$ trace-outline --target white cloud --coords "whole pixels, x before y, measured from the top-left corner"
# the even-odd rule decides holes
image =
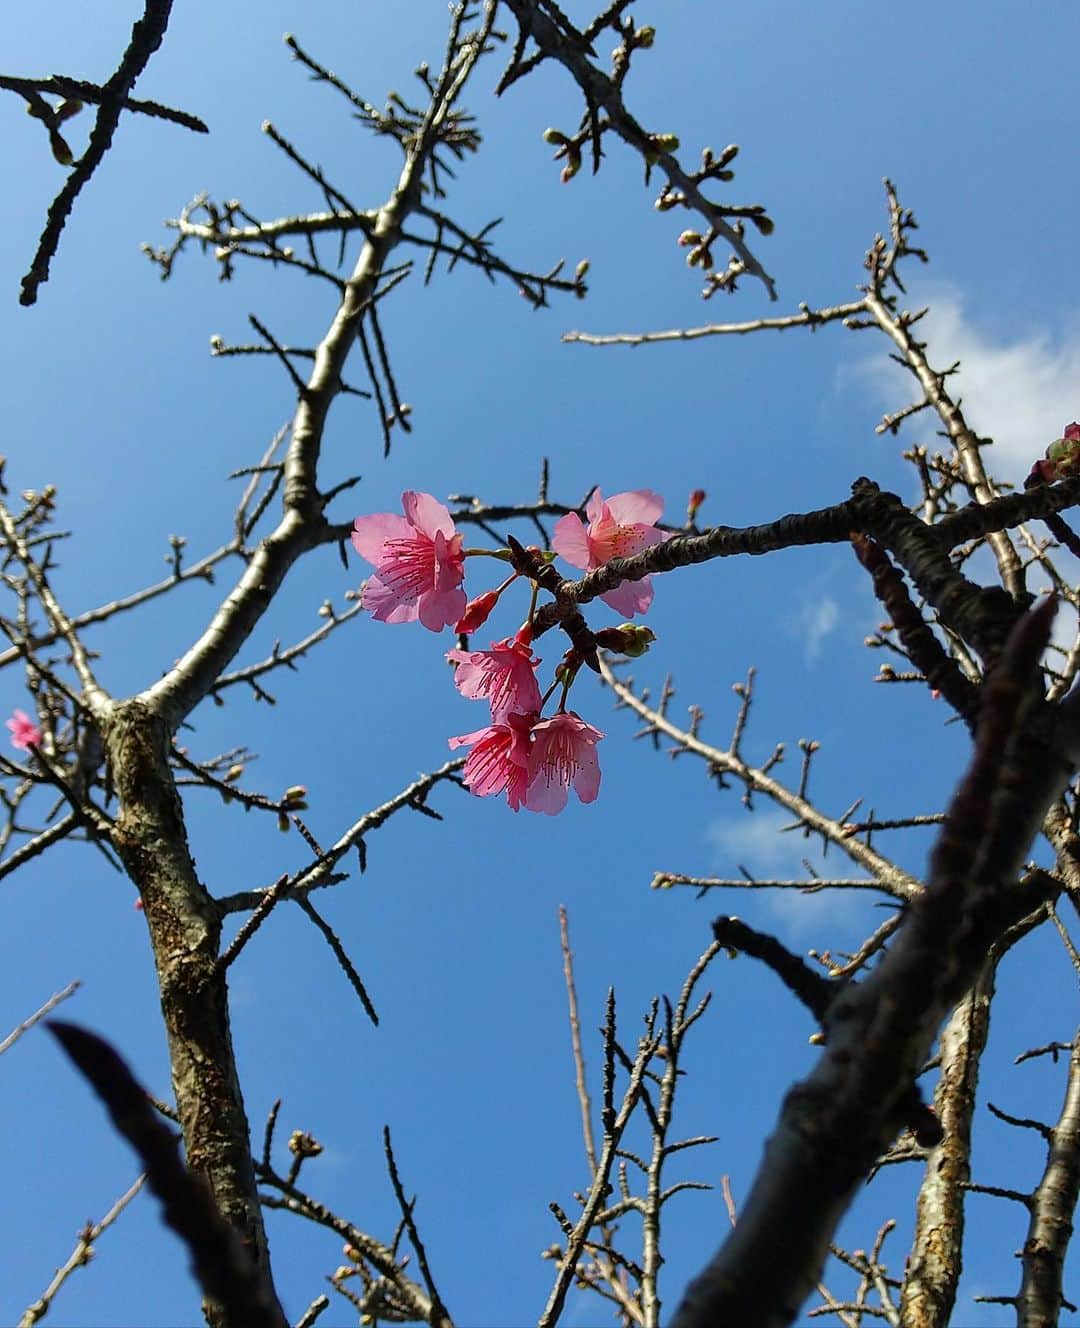
[[[801,862],[809,843],[797,832],[782,833],[782,826],[792,824],[792,816],[778,809],[741,814],[734,818],[713,820],[706,828],[705,837],[715,850],[715,866],[725,875],[735,876],[740,865],[759,875],[802,876]]]
[[[819,601],[805,605],[802,612],[802,622],[805,660],[809,663],[814,663],[820,656],[824,639],[837,625],[840,617],[838,603],[832,598],[827,596]]]
[[[820,841],[816,836],[806,840],[799,829],[784,833],[783,826],[792,824],[794,817],[780,809],[768,809],[713,820],[705,829],[705,838],[713,848],[713,868],[718,876],[736,879],[742,866],[757,878],[811,881],[802,860],[807,858],[822,875],[853,877],[862,875],[845,856],[833,850],[823,871]],[[861,890],[825,890],[809,894],[790,888],[773,888],[753,892],[765,902],[772,916],[785,921],[796,932],[820,931],[821,924],[855,912],[859,898],[867,898]]]
[[[980,435],[992,437],[995,443],[986,456],[989,468],[1000,478],[1018,484],[1067,423],[1080,417],[1080,328],[1055,335],[1042,330],[1012,339],[1001,339],[979,327],[966,315],[962,294],[951,286],[923,286],[912,297],[912,309],[927,303],[931,310],[917,326],[921,339],[928,343],[928,356],[933,367],[943,371],[959,360],[961,369],[948,381],[953,397],[960,396],[967,421]],[[865,358],[855,369],[855,377],[868,386],[884,411],[894,411],[911,398],[912,378],[883,353]],[[921,414],[902,428],[901,438],[927,434],[927,417]]]

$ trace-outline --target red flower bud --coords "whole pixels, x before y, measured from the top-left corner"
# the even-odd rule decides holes
[[[487,619],[498,601],[498,594],[493,591],[488,591],[468,602],[462,616],[455,625],[454,631],[460,634],[468,634],[478,629]]]

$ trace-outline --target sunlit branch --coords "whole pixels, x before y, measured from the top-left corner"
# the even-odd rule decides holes
[[[601,671],[604,682],[611,687],[620,700],[659,732],[672,739],[678,747],[695,754],[706,762],[709,770],[729,773],[745,783],[748,789],[761,793],[788,811],[810,830],[833,843],[849,858],[874,878],[866,887],[879,889],[907,902],[918,898],[922,890],[920,883],[894,863],[846,832],[844,823],[823,814],[805,798],[790,789],[762,770],[732,756],[730,752],[707,743],[687,730],[674,724],[657,710],[645,703],[630,687],[615,676],[606,661],[601,660]],[[802,888],[814,884],[806,881]]]
[[[55,843],[59,842],[80,825],[82,818],[75,813],[69,813],[58,821],[35,835],[28,841],[20,846],[0,862],[0,879],[17,869]]]
[[[42,1006],[14,1029],[0,1043],[0,1055],[8,1050],[31,1028],[65,1000],[74,994],[82,984],[80,980],[74,980],[47,1000]]]
[[[688,174],[665,142],[663,135],[649,134],[626,108],[621,90],[631,52],[628,44],[621,47],[623,66],[612,78],[588,60],[589,44],[556,7],[541,6],[533,0],[502,0],[514,15],[520,32],[511,61],[497,89],[499,94],[538,63],[537,57],[523,58],[526,39],[534,41],[540,59],[552,59],[563,65],[580,88],[586,104],[584,129],[592,145],[594,170],[599,166],[601,134],[611,129],[644,158],[648,169],[656,168],[667,180],[668,195],[682,206],[698,212],[709,226],[710,238],[721,238],[735,253],[726,273],[715,277],[715,285],[730,288],[736,276],[744,272],[761,279],[772,300],[776,298],[775,283],[745,242],[742,221],[728,222],[727,217],[747,216],[766,234],[773,228],[762,208],[720,204],[706,197],[700,186],[711,178],[724,178],[704,165],[700,172]],[[600,121],[601,109],[607,118]]]
[[[46,1316],[54,1299],[66,1281],[76,1269],[89,1263],[95,1253],[94,1244],[117,1219],[142,1188],[146,1178],[143,1173],[115,1202],[103,1217],[96,1223],[88,1222],[79,1233],[77,1244],[65,1263],[58,1268],[52,1279],[39,1298],[25,1310],[19,1321],[18,1328],[32,1328]]]
[[[1047,1136],[1047,1161],[1042,1175],[1031,1196],[1029,1228],[1022,1249],[1022,1279],[1015,1303],[1019,1321],[1025,1324],[1057,1323],[1063,1307],[1076,1313],[1076,1306],[1067,1301],[1063,1293],[1064,1268],[1080,1186],[1080,1037],[1076,1037],[1069,1061],[1064,1100],[1056,1122]]]
[[[0,528],[9,547],[25,568],[37,596],[48,615],[57,638],[62,638],[68,646],[74,667],[82,685],[85,702],[94,713],[101,711],[106,704],[106,695],[97,683],[90,666],[88,654],[77,633],[56,599],[39,564],[34,558],[7,507],[0,502]]]
[[[780,317],[755,319],[742,322],[718,323],[689,328],[642,333],[594,334],[572,331],[564,333],[560,339],[564,342],[595,346],[626,345],[634,346],[698,340],[709,337],[731,335],[744,335],[765,330],[781,331],[798,327],[808,327],[812,330],[819,326],[853,316],[865,311],[865,304],[862,300],[814,310],[802,303],[799,313]]]

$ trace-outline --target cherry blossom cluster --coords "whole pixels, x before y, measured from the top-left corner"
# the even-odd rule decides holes
[[[542,661],[531,653],[538,585],[532,580],[532,597],[528,617],[513,636],[492,642],[490,650],[451,649],[445,657],[454,667],[454,684],[464,697],[489,703],[489,723],[478,730],[448,739],[450,748],[469,747],[463,773],[465,785],[478,797],[505,793],[509,807],[554,815],[566,806],[571,787],[583,803],[593,802],[599,792],[600,774],[596,746],[605,735],[566,706],[569,690],[583,661],[576,649],[567,650],[547,691],[542,694],[535,672]],[[503,594],[516,580],[530,580],[516,549],[467,549],[447,509],[429,494],[407,491],[402,496],[403,515],[383,513],[357,517],[351,539],[356,552],[376,568],[361,589],[361,602],[375,620],[389,623],[418,622],[436,633],[449,626],[462,635],[481,628]],[[573,567],[588,571],[656,545],[670,536],[657,527],[664,500],[646,489],[605,498],[597,489],[586,504],[586,522],[571,512],[555,525],[550,553],[534,547],[524,552],[540,567],[559,555]],[[515,568],[500,584],[468,601],[464,588],[465,558],[484,556],[497,559]],[[600,598],[627,618],[648,611],[654,593],[649,576],[634,582],[621,582]],[[628,655],[641,655],[655,637],[649,628],[627,622],[595,633],[599,644]],[[561,687],[556,713],[544,718],[544,706]]]

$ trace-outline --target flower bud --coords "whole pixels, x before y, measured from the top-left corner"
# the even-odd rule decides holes
[[[55,160],[63,166],[69,166],[73,164],[74,156],[68,144],[58,132],[51,130],[49,136],[51,150]]]
[[[322,1153],[323,1147],[309,1132],[294,1130],[290,1136],[287,1146],[290,1152],[299,1157],[306,1158],[317,1156]]]
[[[554,128],[547,128],[543,134],[543,140],[550,145],[555,146],[563,146],[569,141],[566,135]]]
[[[597,643],[601,647],[624,655],[631,658],[636,658],[645,654],[656,638],[655,633],[648,627],[627,622],[616,627],[602,629],[595,634]]]
[[[680,140],[676,135],[668,133],[655,135],[651,136],[651,141],[660,152],[674,152],[680,147]]]
[[[498,594],[494,591],[487,591],[467,603],[464,613],[455,625],[454,631],[460,634],[468,634],[478,629],[488,618],[498,601]]]
[[[689,495],[687,510],[687,519],[692,522],[701,506],[707,497],[706,492],[702,489],[696,489]]]
[[[690,229],[686,229],[679,236],[677,242],[679,246],[686,247],[692,245],[700,245],[702,237],[699,233]]]
[[[1045,462],[1036,462],[1036,468],[1046,482],[1051,482],[1075,475],[1080,474],[1080,423],[1074,422],[1066,427],[1062,437],[1052,442],[1046,450]]]
[[[224,777],[224,782],[229,783],[235,782],[243,775],[245,767],[243,763],[236,763],[229,768]]]
[[[656,32],[655,27],[646,25],[637,30],[635,37],[635,45],[644,49],[650,49],[654,44]]]

